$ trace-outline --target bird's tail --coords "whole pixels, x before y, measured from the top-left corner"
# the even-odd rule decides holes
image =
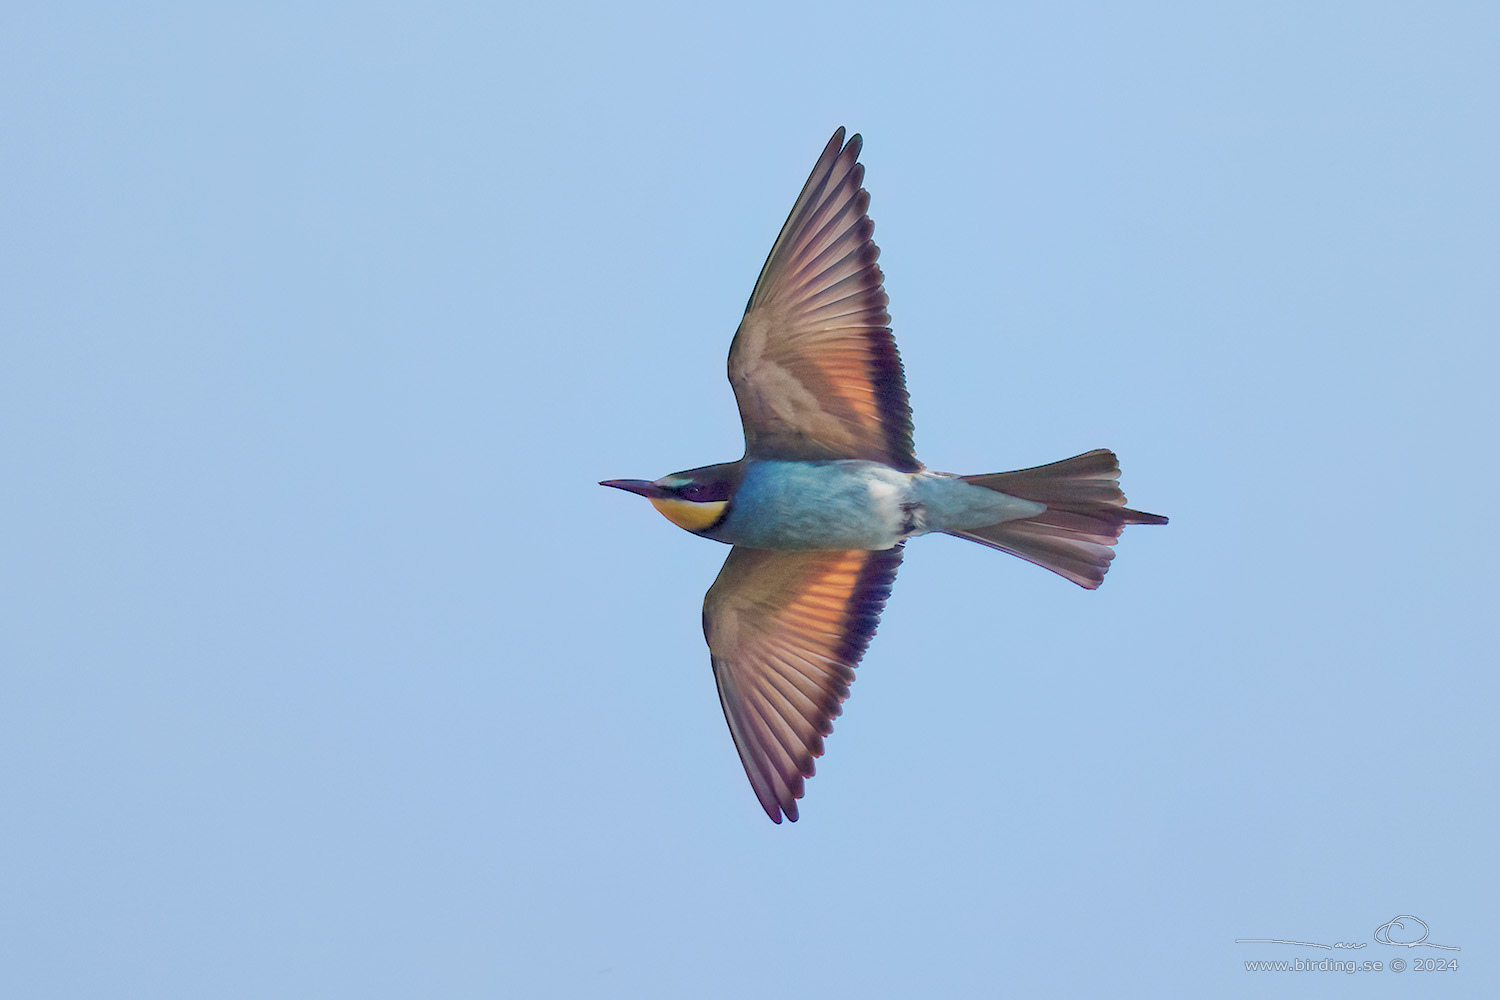
[[[964,482],[1047,505],[1045,512],[1029,518],[1010,520],[979,528],[949,533],[1017,556],[1056,573],[1090,590],[1099,587],[1114,555],[1113,547],[1126,524],[1167,524],[1167,517],[1129,509],[1117,482],[1120,472],[1115,454],[1107,449],[1098,449],[1059,462],[1012,472],[961,477]]]

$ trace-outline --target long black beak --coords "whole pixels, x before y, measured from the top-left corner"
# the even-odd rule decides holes
[[[648,498],[664,496],[666,492],[653,482],[638,480],[602,480],[599,485],[625,490]]]

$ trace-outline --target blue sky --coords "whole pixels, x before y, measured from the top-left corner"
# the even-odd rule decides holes
[[[1,173],[0,520],[0,992],[12,997],[533,997],[1403,995],[1417,974],[1441,995],[1493,995],[1496,889],[1494,571],[1497,279],[1500,275],[1500,15],[1488,4],[958,5],[555,6],[385,5],[9,5],[0,16]],[[817,153],[838,124],[865,134],[868,189],[925,463],[955,473],[993,472],[1113,447],[1133,505],[1172,516],[1170,527],[1129,529],[1104,589],[1089,594],[1020,561],[948,537],[917,540],[795,826],[767,823],[740,769],[716,701],[698,611],[724,553],[596,480],[656,475],[739,456],[739,428],[723,360],[755,273]],[[1245,961],[1345,955],[1235,938],[1365,943],[1359,961],[1457,957],[1458,971],[1248,973]],[[1403,913],[1457,953],[1375,944],[1374,928]]]

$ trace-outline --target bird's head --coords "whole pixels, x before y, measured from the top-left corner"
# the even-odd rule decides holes
[[[699,468],[671,474],[654,481],[632,480],[603,480],[600,485],[621,489],[646,497],[660,513],[675,524],[691,532],[704,534],[725,517],[731,499],[740,481],[741,463],[737,462]]]

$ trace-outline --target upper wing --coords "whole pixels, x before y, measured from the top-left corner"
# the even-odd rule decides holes
[[[748,455],[754,458],[800,460],[859,458],[883,462],[905,472],[921,468],[913,455],[911,415],[902,367],[891,332],[871,219],[866,214],[870,194],[862,188],[863,166],[856,161],[863,142],[857,134],[843,146],[844,129],[839,127],[819,159],[779,235],[756,284],[730,350],[728,370],[744,426]]]
[[[804,779],[814,774],[813,758],[823,755],[823,737],[828,735],[848,693],[854,670],[876,628],[902,556],[900,545],[888,550],[769,551],[734,547],[704,601],[704,628],[724,712],[743,765],[762,807],[774,822],[798,819],[796,800],[804,795]]]

